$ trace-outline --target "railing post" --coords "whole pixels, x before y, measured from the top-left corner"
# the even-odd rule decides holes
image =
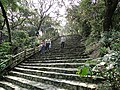
[[[13,60],[13,57],[11,55],[10,58],[8,65],[11,65]]]
[[[26,59],[26,48],[24,51],[24,59]]]
[[[34,56],[36,52],[35,50],[36,48],[34,46]]]

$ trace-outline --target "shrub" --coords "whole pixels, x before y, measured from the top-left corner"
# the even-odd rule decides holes
[[[104,81],[102,86],[100,88],[102,87],[103,90],[103,87],[107,88],[106,90],[111,88],[113,90],[119,90],[120,86],[120,60],[119,62],[120,58],[120,52],[118,51],[119,52],[113,51],[111,51],[111,52],[105,55],[103,56],[105,57],[99,58],[97,61],[96,59],[97,63],[93,68],[87,63],[87,67],[86,65],[79,67],[79,69],[77,73],[78,74],[81,76],[92,75],[94,75],[102,77],[107,81]]]

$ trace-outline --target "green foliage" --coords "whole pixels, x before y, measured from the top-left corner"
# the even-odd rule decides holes
[[[22,30],[16,30],[18,31],[14,31],[13,34],[12,39],[13,37],[13,43],[17,43],[15,44],[19,43],[20,45],[21,41],[23,45],[24,44],[28,38],[29,35],[24,31]]]
[[[22,1],[20,0],[2,0],[2,3],[5,9],[7,10],[8,7],[11,7],[13,11],[16,11],[18,7],[17,1],[18,2]]]
[[[4,20],[4,19],[1,14],[0,12],[0,27],[2,27]]]
[[[85,65],[82,66],[78,69],[77,74],[81,75],[79,76],[83,76],[92,75],[90,76],[94,75],[102,77],[106,80],[102,82],[104,84],[98,88],[104,89],[102,88],[106,88],[106,90],[112,88],[112,90],[119,90],[120,86],[120,60],[119,62],[120,58],[120,52],[111,51],[109,54],[104,55],[104,57],[98,59],[96,63],[98,63],[93,67],[89,66],[87,61],[86,65],[87,63],[87,66]],[[90,62],[93,63],[95,62]]]
[[[4,61],[5,60],[10,58],[9,52],[10,54],[10,48],[11,48],[9,44],[9,42],[2,42],[4,43],[0,44],[0,62]]]
[[[10,48],[9,44],[11,44],[9,42],[5,42],[1,44],[0,45],[0,52],[4,52],[8,53]]]
[[[27,33],[29,34],[29,37],[33,37],[37,34],[35,32],[36,28],[32,26],[30,27],[25,28],[27,29]]]
[[[99,75],[105,78],[105,80],[106,78],[108,83],[109,81],[109,85],[112,86],[113,89],[118,90],[120,87],[120,67],[119,63],[120,65],[119,59],[120,61],[120,52],[116,52],[112,51],[111,53],[107,54],[102,58],[102,62],[105,62],[105,64],[98,67],[94,67],[94,70],[97,70],[97,72],[95,71],[97,76],[98,75]],[[98,69],[99,68],[101,69]]]
[[[113,43],[111,46],[113,50],[118,51],[120,51],[120,43]]]
[[[119,51],[120,51],[120,32],[118,31],[113,30],[112,32],[107,32],[103,33],[101,38],[100,42],[102,46],[107,48],[108,47],[112,49],[110,50]]]
[[[102,56],[108,53],[108,48],[105,47],[101,47],[99,48],[100,56]]]
[[[82,32],[81,33],[84,37],[88,37],[89,36],[91,32],[91,28],[90,23],[85,20],[83,23],[82,28]]]
[[[36,46],[36,43],[37,41],[35,37],[29,37],[29,38],[25,44],[26,48],[31,48]]]
[[[79,67],[77,72],[76,73],[81,76],[86,76],[90,74],[90,67],[88,66],[82,66],[80,67]]]
[[[86,64],[97,63],[97,61],[95,60],[88,60],[85,62]]]
[[[92,38],[96,40],[97,38],[97,41],[100,37],[100,34],[102,30],[103,17],[104,13],[103,15],[104,11],[104,1],[102,0],[100,2],[92,3],[92,1],[90,0],[81,0],[80,4],[77,6],[73,5],[72,8],[68,8],[67,13],[68,11],[67,18],[69,27],[73,28],[72,29],[72,30],[76,30],[78,32],[83,36],[81,37],[89,37],[86,39]]]
[[[111,38],[110,36],[111,40],[111,48],[115,51],[120,51],[120,31],[115,30],[117,31],[112,31],[111,34]]]
[[[27,32],[23,30],[17,30],[13,32],[12,33],[12,38],[13,46],[18,47],[18,51],[19,53],[22,49],[23,51],[23,47],[24,48],[31,43],[27,42],[29,41],[29,36]]]

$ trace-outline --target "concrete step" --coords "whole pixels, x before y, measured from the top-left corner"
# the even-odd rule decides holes
[[[76,52],[85,50],[85,46],[81,45],[83,46],[78,45],[80,46],[70,46],[62,48],[60,46],[56,47],[58,46],[51,46],[53,47],[48,50],[48,51],[53,52],[57,52],[55,51],[59,52],[62,51],[66,52],[70,51],[71,52],[77,51]]]
[[[47,67],[58,67],[71,68],[77,68],[82,65],[87,65],[84,63],[21,63],[21,65],[28,66],[40,66],[44,67],[42,66]],[[91,63],[90,66],[95,66],[96,64],[95,63]]]
[[[77,59],[86,58],[90,58],[87,56],[71,56],[61,57],[57,56],[59,57],[55,57],[49,56],[51,57],[48,56],[44,57],[38,56],[31,59],[38,59],[39,58],[41,60],[58,60],[62,59],[60,60],[65,59]]]
[[[58,88],[52,85],[42,83],[35,81],[28,79],[30,78],[26,79],[21,77],[16,76],[12,76],[8,75],[10,76],[5,76],[6,81],[8,81],[15,84],[19,85],[19,86],[27,88],[29,90],[66,90],[64,89]],[[34,78],[34,77],[33,76],[33,78]]]
[[[86,83],[81,82],[73,80],[67,80],[61,79],[51,78],[45,77],[34,75],[28,74],[17,72],[11,72],[13,71],[9,72],[13,74],[12,75],[14,75],[18,78],[19,77],[31,80],[31,81],[42,82],[49,84],[50,84],[54,85],[58,87],[62,87],[69,90],[80,90],[84,88],[87,90],[91,89],[95,90],[97,87],[97,85],[96,84]],[[11,76],[13,77],[15,76],[13,76]],[[17,78],[16,80],[18,80]]]
[[[65,45],[64,43],[64,47],[65,49],[74,48],[80,48],[86,46],[84,44],[76,43],[72,44],[74,43],[66,43]],[[60,43],[58,44],[52,44],[52,47],[50,48],[61,48],[61,44]]]
[[[57,72],[62,73],[66,73],[71,74],[71,73],[75,74],[77,72],[78,68],[65,68],[61,67],[63,68],[57,67],[48,67],[34,66],[35,67],[31,66],[18,65],[17,67],[19,68],[30,69],[34,70],[47,71]]]
[[[46,54],[41,55],[40,52],[33,56],[87,56],[87,54],[84,54],[86,53],[79,51],[81,52],[53,52],[55,53],[51,52],[53,53],[49,52],[44,53]]]
[[[72,52],[76,51],[77,52],[82,50],[86,48],[83,46],[75,46],[73,47],[67,47],[63,48],[59,47],[53,47],[48,50],[51,52],[64,50],[62,51],[68,51]]]
[[[72,56],[81,55],[88,55],[86,54],[85,53],[80,51],[78,52],[73,52],[67,51],[69,52],[59,51],[61,52],[55,51],[57,52],[48,52],[41,56],[52,56],[50,55],[55,56],[60,56],[67,55],[65,56],[74,55]],[[38,54],[39,56],[39,53]]]
[[[12,71],[15,72],[17,71],[18,72],[29,74],[40,76],[48,77],[53,78],[60,79],[69,80],[73,80],[85,82],[94,83],[98,83],[99,80],[99,82],[104,80],[104,78],[96,76],[92,76],[88,75],[89,76],[80,77],[79,75],[70,73],[70,74],[65,73],[61,73],[52,71],[44,71],[36,70],[28,69],[20,68],[16,68]]]
[[[64,42],[67,44],[74,45],[74,43],[78,44],[82,44],[79,42],[82,40],[75,39],[77,40],[72,39],[68,39]],[[60,39],[59,39],[55,41],[51,44],[56,45],[60,44]]]
[[[38,53],[35,55],[33,55],[35,56],[30,58],[47,58],[45,57],[49,58],[53,58],[60,57],[65,58],[69,57],[76,58],[74,57],[79,58],[77,57],[85,58],[86,57],[87,59],[88,55],[82,52],[76,52],[70,53],[72,52],[64,53],[58,52],[54,53],[46,52],[46,53],[41,55],[40,52]]]
[[[1,87],[0,88],[0,89],[1,90],[8,90]]]
[[[78,59],[83,58],[89,58],[87,56],[83,56],[77,55],[79,56],[75,55],[77,56],[71,56],[73,55],[69,56],[65,55],[66,56],[39,56],[35,58],[46,59],[75,59],[76,57],[76,59],[80,58]]]
[[[59,54],[55,53],[57,54],[46,54],[40,55],[40,54],[38,55],[42,58],[47,57],[73,57],[84,56],[88,56],[86,54],[80,53],[72,53],[74,54],[71,53],[67,54],[63,53]]]
[[[70,51],[69,49],[67,50],[62,49],[58,50],[54,51],[55,50],[51,51],[45,51],[49,54],[54,54],[52,55],[57,54],[80,54],[84,53],[84,50],[74,50]]]
[[[0,86],[6,89],[7,90],[28,90],[30,89],[20,87],[20,86],[14,84],[9,82],[4,81],[0,81]],[[0,90],[1,90],[1,89],[0,88]]]
[[[67,62],[70,63],[83,63],[87,61],[91,61],[93,59],[89,58],[85,58],[87,59],[65,59],[59,60],[61,59],[56,60],[52,59],[54,60],[48,60],[34,59],[30,59],[23,62],[27,63],[64,63],[62,62],[67,63]]]
[[[71,49],[75,50],[79,49],[85,46],[83,45],[82,45],[78,44],[80,45],[77,45],[73,46],[75,45],[67,47],[63,48],[65,50],[69,49],[67,50],[73,50]],[[54,46],[50,48],[51,51],[56,50],[58,50],[62,48]],[[59,46],[59,45],[58,44],[58,46]]]

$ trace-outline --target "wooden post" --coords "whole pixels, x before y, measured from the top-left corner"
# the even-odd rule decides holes
[[[10,58],[10,60],[8,64],[9,65],[11,66],[13,59],[12,55]]]
[[[26,48],[24,51],[24,59],[26,59]]]
[[[36,48],[34,46],[34,56],[36,52],[35,50]]]

